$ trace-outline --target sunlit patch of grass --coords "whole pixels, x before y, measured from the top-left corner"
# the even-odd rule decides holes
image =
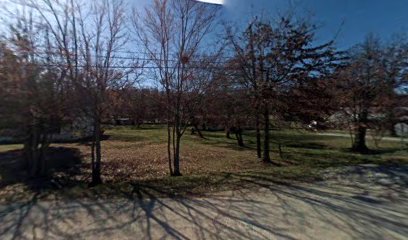
[[[0,145],[0,153],[10,151],[18,150],[23,148],[22,144],[6,144],[4,145]]]

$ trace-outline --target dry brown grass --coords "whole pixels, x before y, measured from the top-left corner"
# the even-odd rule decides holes
[[[362,155],[349,152],[346,147],[350,144],[347,138],[320,136],[308,133],[277,131],[273,133],[273,140],[284,142],[282,160],[277,152],[276,143],[272,144],[272,158],[282,166],[266,165],[257,159],[254,143],[254,136],[250,133],[244,137],[247,147],[238,147],[234,139],[226,139],[222,132],[205,132],[206,140],[187,134],[183,137],[181,153],[181,171],[184,177],[174,178],[169,176],[165,128],[137,129],[122,127],[108,129],[109,139],[102,142],[102,178],[106,184],[95,189],[89,189],[87,185],[90,181],[91,169],[90,164],[91,160],[90,147],[87,143],[53,144],[53,148],[68,149],[78,151],[81,159],[80,163],[50,171],[50,178],[39,181],[29,180],[23,169],[9,168],[11,161],[15,162],[22,156],[17,149],[22,145],[0,146],[0,198],[13,200],[24,199],[25,194],[32,194],[38,192],[38,188],[45,189],[45,193],[58,191],[56,195],[67,194],[74,197],[88,196],[111,195],[130,193],[137,187],[149,185],[172,194],[198,194],[227,189],[231,186],[242,186],[241,178],[249,175],[265,177],[282,180],[298,180],[307,181],[317,179],[319,169],[366,163],[382,164],[408,162],[407,151],[401,148],[399,142],[384,142],[382,148],[372,155]],[[49,160],[50,165],[61,162],[62,158],[56,155]]]
[[[161,178],[169,176],[169,168],[166,150],[167,146],[166,143],[148,143],[132,142],[117,140],[107,140],[103,142],[102,149],[103,162],[102,169],[103,177],[106,182],[131,182],[137,180],[149,180]],[[222,172],[237,172],[262,167],[259,161],[251,150],[241,150],[209,145],[200,143],[203,140],[190,137],[181,152],[181,172],[185,175],[192,175],[196,174],[201,175]],[[91,155],[89,146],[76,144],[64,144],[60,146],[80,149],[84,163],[81,168],[83,175],[90,175],[89,163]]]

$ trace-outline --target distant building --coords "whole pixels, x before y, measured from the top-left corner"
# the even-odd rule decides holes
[[[49,138],[51,142],[72,142],[91,137],[93,134],[93,128],[92,119],[83,117],[81,118],[77,118],[71,121],[60,126],[55,126],[51,133],[49,134]],[[10,129],[0,129],[0,144],[15,143],[20,143],[24,141],[23,137],[20,130]]]
[[[60,142],[71,141],[75,141],[88,138],[92,136],[94,131],[92,119],[83,117],[81,118],[77,118],[70,123],[63,126],[59,128],[56,132],[51,134],[51,137],[52,141]]]

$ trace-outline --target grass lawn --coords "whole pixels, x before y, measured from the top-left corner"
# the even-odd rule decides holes
[[[21,144],[6,144],[4,145],[0,145],[0,153],[3,153],[8,151],[19,150],[23,147],[22,146]]]
[[[326,168],[367,163],[381,164],[400,163],[408,163],[407,146],[395,141],[382,141],[377,149],[369,139],[368,145],[373,150],[372,154],[356,154],[349,151],[350,139],[344,137],[324,136],[304,131],[272,131],[271,156],[278,166],[262,163],[256,156],[254,132],[248,131],[244,137],[246,147],[238,147],[234,139],[226,139],[224,132],[204,132],[205,139],[190,135],[188,130],[182,140],[181,167],[182,177],[169,177],[166,150],[166,130],[158,126],[144,126],[140,129],[129,127],[121,127],[107,128],[105,133],[110,137],[102,143],[103,165],[102,171],[105,184],[94,188],[87,188],[90,172],[90,147],[85,143],[53,144],[48,165],[50,169],[50,178],[39,180],[27,180],[27,175],[18,165],[21,154],[21,145],[0,145],[0,197],[12,201],[22,199],[30,194],[40,192],[45,197],[90,197],[132,195],[135,189],[146,188],[145,194],[149,195],[151,191],[161,195],[199,194],[245,186],[249,183],[248,178],[265,178],[275,181],[311,181],[320,179],[319,171]],[[282,152],[280,155],[277,146],[281,145]],[[57,154],[63,148],[64,154]]]

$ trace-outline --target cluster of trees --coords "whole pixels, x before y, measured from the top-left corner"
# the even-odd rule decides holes
[[[315,30],[313,26],[303,21],[297,21],[292,18],[283,17],[275,23],[255,19],[241,35],[236,36],[231,29],[227,29],[227,38],[234,50],[235,56],[231,63],[233,66],[241,85],[245,87],[251,96],[254,107],[254,115],[256,120],[257,150],[258,157],[262,158],[264,162],[270,162],[270,125],[274,125],[270,118],[272,114],[276,120],[282,119],[284,113],[292,113],[287,107],[290,100],[289,93],[295,90],[302,91],[301,86],[307,85],[324,76],[333,72],[341,59],[341,54],[333,48],[333,41],[320,45],[314,45],[314,36]],[[261,151],[261,122],[263,126],[263,157]]]
[[[111,99],[109,112],[105,117],[104,123],[122,124],[122,122],[117,120],[123,119],[126,120],[123,124],[131,124],[139,127],[144,123],[158,123],[163,124],[166,120],[166,116],[163,114],[166,110],[163,93],[156,88],[139,88],[132,86],[128,86],[121,89],[117,89],[109,92]]]
[[[2,110],[3,119],[9,119],[9,123],[22,130],[15,133],[24,137],[24,156],[28,163],[28,167],[32,176],[45,175],[45,163],[44,156],[50,141],[48,138],[55,128],[60,126],[66,121],[70,122],[77,118],[87,119],[92,124],[93,130],[92,145],[92,184],[101,184],[101,122],[110,105],[110,90],[121,88],[131,83],[130,77],[136,77],[141,73],[132,69],[116,68],[121,61],[116,56],[127,40],[125,25],[126,15],[123,3],[119,1],[55,1],[44,0],[40,1],[21,1],[20,13],[10,16],[9,31],[4,34],[2,45],[2,61],[6,61],[1,70],[2,84],[7,85],[1,89],[3,97]],[[139,62],[132,62],[133,66],[138,66]]]
[[[352,146],[353,151],[364,152],[368,151],[366,140],[367,130],[369,129],[381,136],[383,131],[387,130],[393,135],[395,135],[394,125],[397,122],[396,109],[401,103],[398,95],[404,94],[403,92],[408,82],[408,42],[403,38],[399,37],[387,44],[381,44],[380,40],[371,34],[366,37],[363,43],[357,45],[348,52],[349,58],[345,67],[337,70],[333,78],[332,85],[333,95],[335,103],[346,118],[345,122],[353,135],[354,134]]]
[[[92,184],[101,184],[101,142],[102,122],[107,119],[130,118],[137,125],[147,122],[161,122],[167,125],[167,151],[170,175],[181,176],[180,166],[182,138],[189,126],[202,137],[203,125],[222,126],[228,138],[235,134],[238,144],[244,147],[243,130],[249,126],[256,131],[257,156],[270,164],[270,129],[289,127],[288,123],[295,122],[304,124],[314,120],[322,122],[334,113],[341,112],[347,116],[345,121],[354,134],[353,150],[366,152],[365,137],[368,128],[373,129],[395,121],[394,107],[398,105],[398,90],[407,84],[408,43],[401,38],[389,44],[382,44],[375,37],[369,36],[366,41],[347,52],[337,51],[333,41],[316,45],[314,25],[289,15],[273,21],[254,18],[243,30],[219,24],[219,7],[190,0],[155,0],[143,10],[135,9],[130,13],[121,1],[97,0],[90,1],[70,0],[59,1],[47,0],[27,0],[22,2],[21,13],[13,15],[0,43],[0,129],[14,129],[13,133],[24,138],[24,150],[27,166],[32,176],[46,174],[44,156],[51,141],[50,136],[59,127],[78,119],[91,120],[93,132],[91,141],[92,163]],[[374,124],[371,116],[384,116]],[[149,88],[137,87],[144,79]],[[218,29],[224,29],[223,34],[214,34]]]

